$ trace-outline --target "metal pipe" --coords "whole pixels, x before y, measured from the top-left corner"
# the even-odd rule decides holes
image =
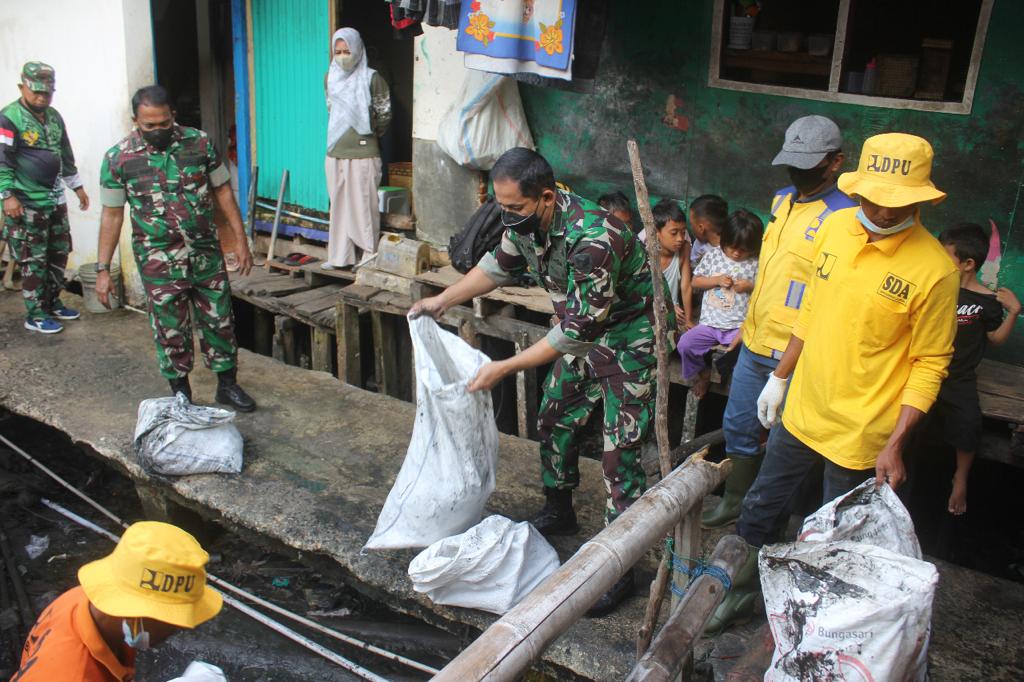
[[[315,216],[311,216],[288,210],[281,209],[281,213],[296,218],[329,226],[330,222],[329,221]],[[254,203],[257,206],[270,210],[278,210],[275,205],[257,199]]]
[[[515,680],[558,637],[582,616],[593,603],[675,525],[686,513],[724,480],[729,467],[708,462],[695,455],[650,489],[613,523],[581,547],[579,551],[521,602],[492,625],[433,679],[439,682],[463,682],[486,679],[492,681]]]
[[[696,641],[727,592],[723,583],[718,577],[705,573],[698,576],[687,588],[685,594],[669,617],[648,651],[639,661],[625,682],[667,682],[677,679]],[[718,543],[710,560],[710,565],[724,571],[730,583],[746,560],[751,548],[737,535],[724,536]]]

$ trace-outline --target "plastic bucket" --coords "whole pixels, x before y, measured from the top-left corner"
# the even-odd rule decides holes
[[[95,269],[97,263],[85,263],[78,268],[78,276],[82,286],[82,291],[85,309],[92,313],[105,313],[121,307],[124,299],[124,291],[119,266],[112,263],[110,273],[114,286],[109,299],[110,309],[104,306],[96,296],[95,287],[97,273]]]

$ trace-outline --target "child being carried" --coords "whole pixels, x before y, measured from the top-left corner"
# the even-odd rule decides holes
[[[710,373],[705,360],[706,354],[716,346],[723,345],[732,348],[740,341],[739,329],[745,317],[758,266],[758,256],[762,240],[763,224],[757,216],[746,210],[740,209],[731,214],[721,233],[719,246],[709,248],[693,271],[692,287],[704,290],[699,323],[680,337],[677,347],[681,357],[683,378],[688,381],[697,378],[692,388],[695,397],[701,398],[707,393]]]

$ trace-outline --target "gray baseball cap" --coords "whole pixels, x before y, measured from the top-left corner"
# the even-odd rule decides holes
[[[798,118],[786,130],[784,146],[771,163],[776,166],[784,165],[802,169],[810,169],[818,165],[829,152],[840,150],[842,145],[842,136],[838,125],[827,117],[815,115]]]

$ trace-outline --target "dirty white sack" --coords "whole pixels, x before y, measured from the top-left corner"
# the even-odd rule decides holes
[[[759,554],[759,566],[766,611],[775,642],[772,664],[763,678],[767,681],[794,681],[812,679],[926,680],[932,603],[939,574],[933,565],[920,559],[920,550],[908,513],[887,485],[876,491],[873,478],[847,494],[828,503],[807,519],[797,542],[765,546]]]
[[[408,570],[415,591],[425,593],[434,603],[479,609],[501,615],[513,607],[559,567],[559,560],[556,552],[542,535],[527,522],[516,523],[500,515],[492,515],[464,533],[437,541],[421,552],[411,563]]]
[[[480,521],[486,501],[494,489],[498,450],[498,434],[489,391],[467,392],[468,382],[489,358],[457,336],[441,329],[433,319],[422,316],[409,321],[415,360],[416,388],[416,414],[411,440],[401,469],[380,513],[376,527],[363,549],[390,549],[424,547],[440,539],[463,532]]]
[[[439,124],[437,138],[438,146],[460,165],[477,170],[490,170],[501,155],[513,147],[525,147],[533,149],[534,145],[515,79],[491,73],[468,70],[459,93]]]
[[[218,667],[211,664],[200,661],[192,661],[181,676],[168,682],[227,682],[222,670]]]
[[[191,404],[182,393],[174,397],[147,399],[140,402],[133,444],[138,461],[147,471],[167,475],[183,475],[203,473],[239,473],[242,468],[243,438],[233,423],[236,415],[233,411]]]
[[[827,503],[805,519],[798,537],[798,541],[819,542],[846,540],[871,544],[917,559],[923,558],[909,513],[890,486],[884,485],[876,489],[874,477],[847,493]]]

